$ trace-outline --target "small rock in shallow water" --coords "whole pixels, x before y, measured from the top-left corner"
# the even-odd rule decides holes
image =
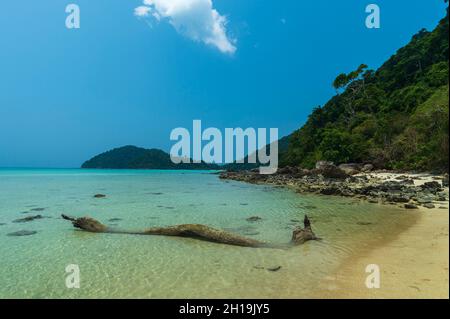
[[[371,225],[373,224],[370,222],[358,222],[355,224],[364,226]]]
[[[44,208],[35,208],[31,209],[31,211],[43,211],[46,209]]]
[[[258,216],[252,216],[246,219],[247,221],[252,222],[262,220],[262,218]]]
[[[112,218],[107,221],[112,222],[120,221],[123,219],[120,218]]]
[[[32,221],[36,219],[41,219],[43,218],[42,215],[37,215],[33,216],[29,216],[24,218],[17,219],[12,222],[16,223],[20,223]]]
[[[26,236],[33,235],[37,233],[37,231],[32,231],[24,230],[20,230],[22,231],[17,231],[12,233],[8,233],[7,236]]]
[[[267,270],[270,271],[275,272],[281,269],[283,267],[281,266],[276,266],[272,267],[268,267]]]
[[[414,204],[410,203],[408,203],[404,205],[404,208],[409,209],[418,209],[418,206]]]
[[[94,198],[104,198],[107,196],[103,194],[96,194],[95,193]]]
[[[152,192],[148,194],[152,195],[161,195],[164,193],[158,192]]]
[[[247,206],[249,204],[247,203],[240,203],[241,206]]]

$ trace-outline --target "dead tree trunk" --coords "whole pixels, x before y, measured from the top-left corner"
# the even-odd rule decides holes
[[[275,245],[248,238],[210,227],[205,225],[197,224],[185,224],[166,227],[154,227],[138,231],[124,230],[110,228],[96,220],[92,218],[88,217],[75,218],[62,214],[62,218],[71,221],[73,226],[82,230],[95,233],[137,234],[138,235],[157,235],[168,236],[187,237],[212,242],[245,247],[252,247],[256,248],[260,247],[273,248],[286,248],[288,245]],[[291,244],[298,245],[310,240],[318,239],[312,231],[308,218],[305,215],[304,226],[306,228],[297,227],[293,232]]]

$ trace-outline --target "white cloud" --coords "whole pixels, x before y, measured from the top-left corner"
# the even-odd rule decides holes
[[[143,0],[143,6],[135,8],[135,15],[139,17],[148,17],[150,14],[158,21],[165,19],[175,28],[177,32],[195,41],[201,42],[215,47],[224,53],[232,54],[236,51],[235,40],[230,38],[227,34],[226,26],[227,22],[226,17],[221,15],[213,7],[212,0]]]
[[[139,6],[134,9],[134,14],[138,17],[143,17],[148,16],[151,9],[150,7],[144,6]]]

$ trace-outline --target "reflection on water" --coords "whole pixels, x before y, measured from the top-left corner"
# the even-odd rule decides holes
[[[242,298],[308,297],[319,281],[333,271],[342,260],[359,249],[387,236],[391,236],[415,220],[415,214],[391,207],[365,203],[350,199],[295,194],[285,189],[219,180],[217,176],[206,172],[87,170],[0,170],[0,297],[47,298],[113,297]],[[255,239],[276,243],[288,243],[292,230],[307,213],[315,231],[323,240],[285,250],[235,247],[182,238],[87,233],[74,230],[68,222],[59,218],[61,213],[77,216],[89,215],[111,226],[131,229],[187,223],[201,223],[235,232]],[[67,289],[65,285],[65,267],[69,264],[78,264],[81,272],[81,289]],[[25,223],[12,223],[14,219],[37,214],[49,217]],[[38,231],[34,236],[11,237],[6,234],[20,230]],[[245,220],[253,215],[262,219],[252,222]],[[96,193],[107,194],[106,198],[93,198]],[[281,266],[275,273],[266,269]]]

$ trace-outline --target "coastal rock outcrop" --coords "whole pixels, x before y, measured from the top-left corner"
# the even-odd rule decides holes
[[[281,174],[264,175],[249,171],[233,172],[221,172],[220,178],[252,183],[279,186],[286,186],[291,188],[298,193],[313,193],[317,194],[349,197],[353,197],[375,203],[388,204],[411,204],[417,206],[423,206],[427,204],[435,204],[438,202],[448,201],[448,190],[444,189],[443,180],[445,177],[434,176],[432,181],[419,182],[415,185],[415,180],[420,181],[426,177],[408,174],[398,174],[398,176],[390,177],[386,175],[371,173],[362,173],[362,168],[360,174],[350,175],[346,173],[341,169],[330,162],[318,162],[315,169],[309,170],[304,170],[299,168],[286,170]],[[358,167],[352,164],[348,167]]]

